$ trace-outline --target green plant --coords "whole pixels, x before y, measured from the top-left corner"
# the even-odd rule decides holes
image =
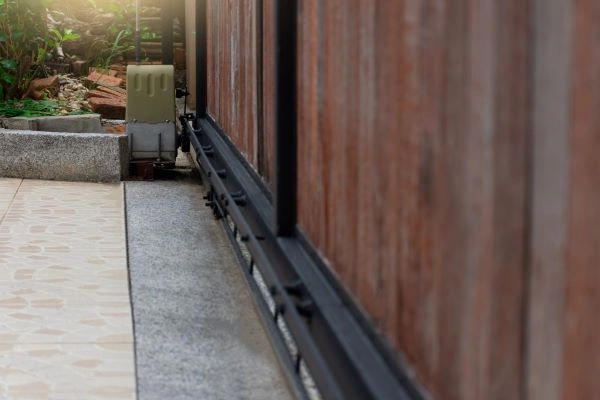
[[[15,117],[19,116],[24,117],[33,117],[59,115],[61,110],[69,115],[84,114],[89,113],[89,110],[77,109],[73,109],[67,104],[56,99],[52,99],[34,100],[26,98],[21,100],[14,99],[10,99],[0,103],[0,117]]]
[[[26,88],[32,78],[43,73],[43,60],[39,59],[40,54],[39,49],[46,45],[47,28],[46,19],[46,9],[52,0],[0,0],[0,60],[10,60],[10,65],[6,62],[2,66],[4,74],[2,81],[3,91],[2,95],[10,97],[20,95]],[[13,78],[7,78],[9,74]]]
[[[77,40],[80,36],[68,28],[60,30],[55,28],[48,28],[48,8],[54,0],[0,0],[0,101],[6,97],[20,97],[27,89],[31,80],[45,75],[45,69],[44,64],[52,52],[61,49],[62,44],[68,41]]]
[[[57,101],[48,99],[36,101],[29,99],[18,100],[10,99],[0,104],[0,116],[7,117],[11,117],[22,116],[26,117],[43,116],[55,115],[59,106]]]
[[[110,53],[102,61],[101,67],[105,70],[109,68],[111,63],[114,58],[125,53],[134,49],[135,47],[130,44],[122,44],[121,41],[126,38],[127,32],[126,30],[121,30],[117,35],[113,42],[113,43],[110,49]]]
[[[107,38],[108,42],[113,44],[109,54],[104,54],[104,61],[110,61],[118,56],[134,50],[135,48],[135,4],[132,0],[125,3],[122,1],[113,1],[108,2],[105,7],[107,11],[111,12],[114,16],[113,20],[108,29],[108,34]],[[140,25],[140,36],[141,40],[145,40],[160,39],[161,33],[153,32],[143,20]],[[109,66],[110,62],[104,64]]]
[[[73,30],[68,28],[62,30],[62,33],[59,29],[53,28],[49,30],[49,34],[45,43],[49,46],[50,50],[54,50],[62,47],[63,43],[70,41],[76,40],[80,38],[79,34],[73,32]]]
[[[14,85],[15,81],[14,71],[17,69],[17,65],[15,61],[6,59],[0,59],[0,100],[4,98],[5,88]]]

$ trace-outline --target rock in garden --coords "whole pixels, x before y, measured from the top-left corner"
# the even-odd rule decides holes
[[[23,96],[23,98],[29,97],[35,100],[40,100],[48,96],[52,97],[56,97],[58,94],[60,85],[59,84],[59,76],[51,76],[51,77],[39,79],[35,79],[31,81],[27,91]]]

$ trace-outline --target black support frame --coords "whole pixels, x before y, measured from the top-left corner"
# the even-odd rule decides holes
[[[297,149],[296,64],[297,0],[275,1],[276,53],[276,106],[275,125],[276,169],[274,194],[273,198],[264,183],[207,112],[207,61],[206,0],[196,0],[197,114],[182,116],[185,137],[189,137],[197,163],[203,172],[208,191],[207,200],[216,217],[233,223],[233,230],[225,223],[226,230],[235,248],[238,237],[244,242],[252,258],[250,265],[243,265],[244,276],[255,298],[255,304],[272,339],[281,364],[287,372],[295,397],[305,399],[307,394],[299,385],[299,377],[291,372],[299,360],[307,367],[324,399],[423,399],[420,391],[360,311],[354,301],[328,271],[322,260],[297,226]],[[252,276],[253,268],[259,269],[275,303],[274,316],[260,295]],[[298,349],[298,354],[290,354],[271,320],[283,318]],[[238,250],[239,263],[245,263]]]
[[[231,143],[219,129],[214,121],[209,119],[186,120],[185,128],[191,140],[198,164],[204,172],[209,191],[208,202],[219,218],[228,216],[234,223],[236,231],[245,243],[252,257],[253,263],[260,271],[273,296],[278,316],[283,318],[299,350],[299,355],[311,373],[324,399],[421,399],[419,392],[403,371],[381,354],[381,347],[372,339],[377,336],[356,317],[354,308],[322,271],[324,265],[319,265],[297,234],[284,237],[276,235],[270,222],[275,211],[273,206],[258,183],[253,171],[242,161]],[[262,309],[261,314],[269,312]]]
[[[278,236],[293,236],[297,220],[297,138],[296,81],[297,49],[296,38],[298,9],[296,0],[274,1],[275,13],[275,54],[276,105],[275,122],[275,146],[276,150],[275,161],[276,165],[275,174],[275,230]]]

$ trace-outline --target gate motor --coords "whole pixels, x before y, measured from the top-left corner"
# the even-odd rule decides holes
[[[146,161],[165,166],[174,166],[177,155],[178,142],[176,128],[176,116],[174,70],[173,65],[128,65],[127,70],[127,98],[126,117],[131,161]]]

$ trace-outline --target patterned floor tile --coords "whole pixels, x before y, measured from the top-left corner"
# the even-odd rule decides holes
[[[128,272],[123,266],[124,262],[123,258],[108,258],[87,255],[77,260],[65,260],[64,257],[41,254],[24,256],[17,251],[8,251],[6,246],[2,246],[0,241],[0,289],[4,282],[16,283],[37,282],[50,284],[55,283],[70,288],[93,284],[114,286],[119,284],[124,292],[128,292]]]
[[[11,204],[22,181],[21,179],[0,178],[0,224],[5,216]]]
[[[0,198],[6,193],[16,193],[17,190],[21,184],[22,180],[17,178],[0,178]]]
[[[0,399],[135,399],[132,314],[129,295],[124,218],[123,187],[119,184],[100,184],[0,179]]]
[[[5,201],[1,199],[0,200],[0,221],[2,220],[10,205],[10,201]]]
[[[72,400],[105,400],[116,399],[120,400],[135,399],[134,361],[131,355],[133,351],[133,344],[100,343],[81,345],[34,344],[0,344],[0,398],[19,400],[31,399]]]

